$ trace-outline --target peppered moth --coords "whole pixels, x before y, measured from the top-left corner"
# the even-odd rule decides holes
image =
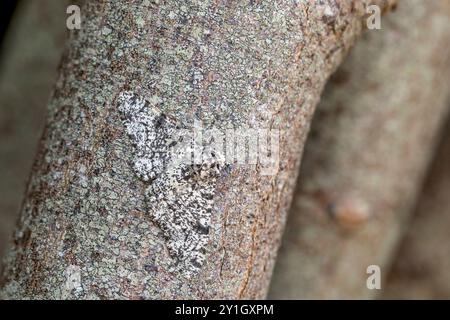
[[[186,139],[186,130],[173,118],[169,117],[147,101],[131,92],[124,92],[119,95],[118,105],[126,132],[131,139],[134,146],[133,169],[137,176],[148,184],[145,194],[146,203],[150,217],[159,227],[163,232],[170,255],[173,259],[175,268],[189,277],[198,272],[205,260],[206,248],[209,238],[215,185],[222,166],[214,152],[209,151],[204,154],[201,163],[192,163],[192,159],[194,150],[199,150],[199,146],[195,139]],[[202,144],[200,150],[205,150]]]

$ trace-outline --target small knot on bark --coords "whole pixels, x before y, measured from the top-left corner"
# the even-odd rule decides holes
[[[371,212],[369,204],[365,200],[358,196],[354,195],[348,195],[340,197],[336,201],[331,203],[328,208],[329,213],[334,220],[341,226],[347,229],[353,229],[361,226],[369,220],[371,216]]]

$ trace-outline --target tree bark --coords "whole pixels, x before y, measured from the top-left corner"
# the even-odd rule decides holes
[[[396,12],[383,19],[383,31],[367,32],[341,68],[332,79],[325,93],[314,120],[302,163],[298,190],[295,197],[275,270],[270,298],[320,299],[339,298],[372,298],[379,290],[369,290],[366,285],[368,265],[379,265],[383,274],[413,205],[426,168],[433,151],[437,134],[447,110],[449,60],[448,56],[450,3],[446,1],[415,1],[400,2]]]
[[[0,73],[0,208],[0,257],[2,257],[8,240],[13,232],[14,223],[17,219],[23,194],[36,151],[37,144],[44,125],[46,106],[53,85],[57,75],[57,66],[62,52],[66,37],[65,18],[66,1],[42,0],[44,1],[23,1],[18,5],[2,46]]]
[[[450,222],[450,202],[449,198],[450,182],[450,123],[444,133],[444,138],[432,166],[428,177],[418,201],[418,205],[406,235],[402,240],[401,245],[395,256],[393,267],[388,276],[382,298],[411,299],[450,299],[450,260],[449,256],[450,248],[449,234]]]
[[[49,109],[48,120],[32,175],[12,249],[7,259],[3,295],[8,298],[192,298],[263,298],[266,293],[287,209],[290,202],[302,148],[311,116],[327,78],[340,62],[362,28],[366,6],[372,2],[387,10],[393,1],[274,1],[153,1],[112,1],[90,2],[82,8],[82,30],[72,33]],[[139,121],[161,119],[165,120],[143,128],[156,135],[201,119],[205,127],[234,128],[252,127],[282,129],[278,170],[271,176],[260,175],[261,167],[232,165],[220,169],[219,177],[196,171],[197,181],[180,182],[170,173],[150,170],[135,157],[148,151],[154,141],[138,140]],[[183,190],[216,191],[211,203],[188,192],[189,203],[176,203],[177,185]],[[191,231],[185,238],[199,239],[200,248],[179,241],[179,232]],[[202,219],[194,232],[192,220],[201,213]],[[158,187],[164,192],[153,192]]]

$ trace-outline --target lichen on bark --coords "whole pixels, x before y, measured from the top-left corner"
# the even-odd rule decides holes
[[[387,8],[393,1],[334,1],[183,1],[136,0],[127,2],[111,1],[88,2],[83,8],[82,30],[72,32],[49,109],[47,124],[26,196],[13,247],[8,257],[2,294],[9,298],[108,298],[112,299],[215,298],[263,298],[266,293],[287,209],[289,205],[303,144],[311,116],[327,78],[340,62],[361,31],[366,5],[374,3]],[[147,182],[137,178],[132,165],[135,151],[118,109],[119,93],[130,90],[159,107],[160,111],[183,124],[200,118],[206,126],[231,127],[238,128],[242,126],[279,128],[285,133],[280,139],[280,162],[278,170],[272,176],[261,176],[257,165],[246,167],[233,166],[218,178],[205,261],[197,275],[188,281],[182,273],[172,270],[172,260],[160,227],[149,218],[146,197]]]
[[[382,20],[383,30],[368,31],[351,52],[348,59],[332,78],[318,107],[305,150],[298,186],[274,274],[270,297],[281,299],[314,299],[371,298],[380,291],[367,288],[367,268],[372,265],[380,266],[384,277],[395,247],[401,237],[435,146],[440,128],[448,112],[448,76],[450,69],[449,54],[450,24],[450,3],[446,1],[412,1],[399,1],[397,10]]]
[[[40,135],[44,125],[46,107],[51,89],[57,75],[57,66],[65,43],[66,33],[64,26],[64,15],[67,1],[43,0],[38,2],[32,1],[23,1],[18,5],[1,45],[0,78],[0,159],[0,257],[2,257],[14,228],[14,224],[17,219],[28,175],[32,165]]]

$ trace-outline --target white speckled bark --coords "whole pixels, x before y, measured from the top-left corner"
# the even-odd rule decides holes
[[[49,109],[47,125],[29,186],[14,244],[6,263],[3,296],[10,298],[106,298],[129,299],[183,298],[263,298],[266,293],[286,213],[291,197],[304,140],[312,114],[327,78],[339,63],[361,30],[367,4],[376,3],[387,9],[393,1],[372,0],[278,1],[231,1],[132,0],[126,1],[90,1],[83,8],[82,30],[72,33]],[[215,193],[205,262],[195,276],[187,281],[184,272],[174,270],[167,237],[149,213],[160,205],[146,201],[147,182],[137,177],[133,164],[135,150],[118,106],[120,92],[131,91],[147,100],[169,117],[183,124],[200,120],[207,126],[240,128],[244,126],[280,129],[286,133],[280,139],[280,167],[272,176],[262,176],[258,165],[244,167],[233,165],[214,182]],[[68,286],[68,267],[80,273],[80,286]],[[208,176],[200,182],[209,183]]]

